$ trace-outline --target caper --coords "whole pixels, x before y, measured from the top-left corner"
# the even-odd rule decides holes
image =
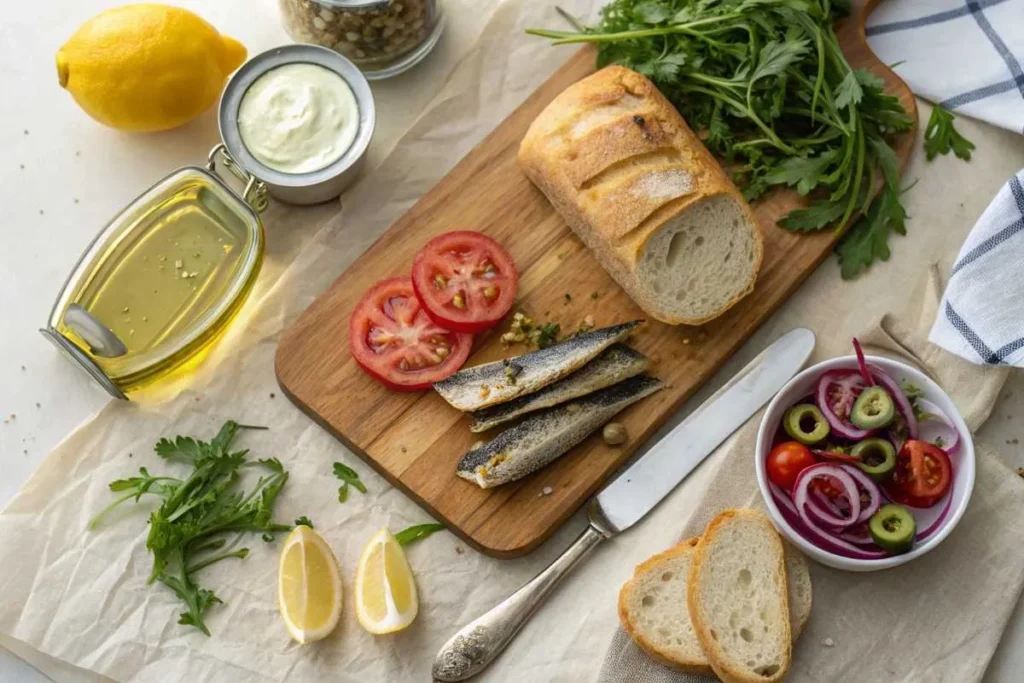
[[[625,427],[622,423],[614,422],[605,425],[602,431],[602,437],[606,444],[614,446],[623,444],[628,438],[628,434]]]

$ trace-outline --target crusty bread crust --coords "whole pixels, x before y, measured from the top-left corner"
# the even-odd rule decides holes
[[[797,623],[790,622],[790,627],[792,631],[792,641],[795,645],[810,619],[813,605],[813,586],[810,581],[810,575],[806,558],[801,551],[797,549],[787,542],[783,541],[785,558],[787,570],[787,583],[792,587],[794,580],[791,576],[790,568],[796,568],[804,575],[808,591],[805,609],[796,614]],[[793,605],[790,605],[790,615],[793,616]],[[791,596],[791,592],[787,592],[787,601]],[[793,563],[792,567],[788,564],[791,559]],[[803,606],[802,602],[798,608]]]
[[[618,603],[618,612],[621,624],[633,641],[649,656],[665,666],[688,673],[703,675],[712,675],[713,671],[706,660],[680,660],[660,650],[657,645],[646,638],[644,632],[635,625],[630,618],[628,606],[630,595],[634,588],[636,577],[664,561],[691,551],[699,541],[698,536],[683,541],[636,566],[633,577],[623,585],[620,591]]]
[[[770,529],[772,542],[778,546],[778,565],[775,569],[785,583],[786,571],[782,541],[769,520],[762,512],[750,509],[732,509],[723,511],[708,524],[696,547],[690,574],[687,594],[690,617],[698,638],[715,674],[725,683],[777,683],[783,680],[790,666],[792,653],[792,634],[789,622],[788,587],[784,585],[780,595],[785,605],[783,611],[785,618],[782,622],[785,632],[784,642],[786,649],[783,666],[771,677],[760,676],[754,677],[736,669],[716,639],[712,637],[699,592],[700,576],[708,550],[714,543],[719,529],[739,517],[757,518]]]
[[[721,315],[752,290],[763,256],[763,238],[753,213],[723,170],[667,99],[645,76],[620,66],[609,66],[573,85],[556,97],[532,124],[520,146],[519,161],[527,176],[544,194],[625,291],[646,313],[665,323],[697,325]],[[719,311],[699,319],[681,319],[649,298],[640,284],[635,271],[648,240],[667,222],[686,212],[695,203],[721,194],[735,198],[755,232],[755,264],[748,284]],[[660,167],[688,176],[688,183],[675,183],[676,190],[644,192],[642,175]]]

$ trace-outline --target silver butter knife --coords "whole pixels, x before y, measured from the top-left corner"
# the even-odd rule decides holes
[[[509,643],[556,585],[601,541],[622,532],[643,518],[719,445],[775,395],[804,365],[813,351],[816,339],[810,330],[798,328],[779,338],[591,500],[588,507],[589,525],[580,537],[551,565],[497,606],[464,627],[443,646],[436,657],[432,672],[434,679],[446,683],[465,680],[482,671]]]

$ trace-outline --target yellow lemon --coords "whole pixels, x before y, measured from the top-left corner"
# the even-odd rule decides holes
[[[386,634],[402,630],[413,622],[418,612],[418,595],[413,575],[402,548],[387,528],[378,532],[366,545],[359,563],[355,583],[355,602],[358,621],[371,634]]]
[[[300,525],[295,528],[284,542],[279,563],[279,579],[278,592],[280,613],[288,631],[297,642],[306,643],[322,639],[333,631],[339,620],[342,607],[342,585],[337,562],[334,554],[321,536],[308,526]]]
[[[246,49],[241,43],[220,33],[200,17],[184,9],[158,4],[132,4],[108,10],[87,21],[57,53],[56,60],[60,85],[69,91],[82,109],[99,122],[121,130],[143,132],[165,130],[184,124],[208,109],[219,97],[226,79],[246,58]]]

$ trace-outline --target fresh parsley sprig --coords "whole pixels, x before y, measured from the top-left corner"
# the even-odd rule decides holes
[[[278,459],[246,460],[247,450],[231,451],[230,446],[239,430],[266,429],[227,421],[210,443],[186,436],[159,440],[154,450],[163,460],[184,462],[193,468],[186,478],[150,475],[146,467],[140,468],[139,476],[112,482],[109,486],[112,492],[124,493],[91,520],[88,526],[94,529],[104,516],[129,499],[139,500],[146,494],[161,498],[160,507],[150,515],[146,546],[154,558],[149,583],[159,582],[170,588],[187,606],[180,616],[179,623],[193,626],[210,636],[203,617],[212,605],[222,602],[213,591],[199,586],[194,575],[199,571],[225,559],[247,557],[249,548],[235,548],[246,533],[261,533],[265,540],[273,540],[273,533],[291,530],[289,525],[274,522],[272,518],[274,504],[289,477]],[[243,468],[256,467],[264,472],[248,492],[241,489],[240,482]]]
[[[972,142],[963,137],[956,129],[954,123],[956,116],[936,103],[933,107],[924,135],[924,146],[928,161],[932,160],[938,155],[946,155],[951,151],[959,158],[966,161],[970,159],[975,146]]]
[[[898,160],[890,144],[895,135],[913,128],[913,123],[897,97],[887,94],[882,79],[870,72],[849,66],[833,29],[834,20],[849,9],[847,0],[614,0],[603,8],[599,24],[570,31],[528,30],[557,44],[594,43],[598,48],[598,67],[618,63],[648,76],[675,105],[690,125],[702,134],[705,145],[734,169],[734,178],[750,201],[777,186],[791,186],[810,200],[808,206],[791,212],[778,223],[787,230],[800,233],[853,223],[837,247],[843,277],[852,278],[876,260],[889,258],[888,238],[891,233],[904,234],[906,213],[901,202]],[[963,158],[974,147],[952,129],[952,122],[938,112],[926,138],[930,158],[948,148]]]
[[[334,476],[343,482],[338,491],[338,499],[341,504],[347,501],[350,486],[364,494],[368,491],[356,471],[340,462],[335,462],[333,465]]]

